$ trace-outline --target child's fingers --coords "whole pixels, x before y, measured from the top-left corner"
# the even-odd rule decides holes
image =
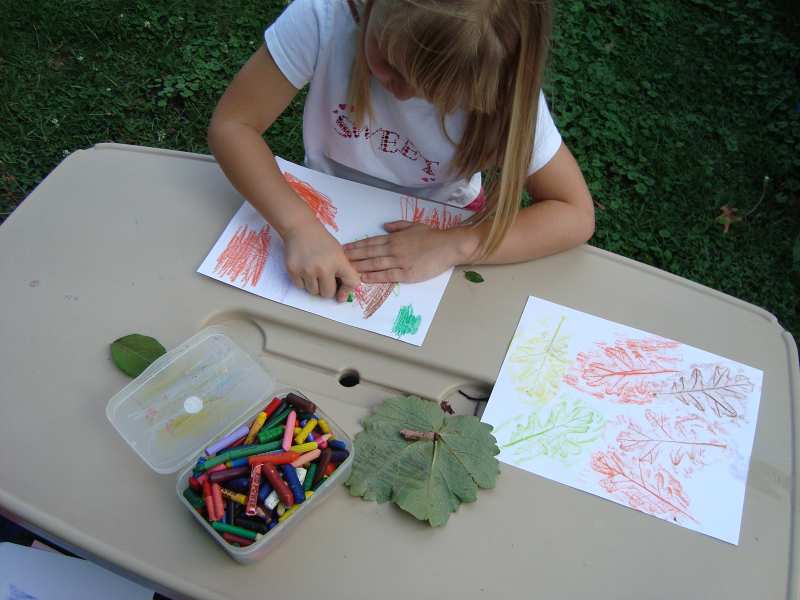
[[[338,302],[342,302],[346,301],[350,293],[361,284],[361,278],[358,271],[349,263],[337,273],[337,276],[341,282],[341,284],[336,294]]]
[[[400,221],[388,222],[384,223],[384,229],[390,233],[404,230],[410,227],[417,225],[417,223],[409,221],[401,220]]]
[[[343,245],[342,247],[346,252],[350,250],[362,249],[364,248],[387,244],[389,240],[389,235],[379,235],[381,236],[370,237]]]
[[[392,282],[409,283],[417,281],[412,277],[410,277],[409,273],[399,268],[391,268],[386,270],[367,273],[361,276],[364,283],[373,283]]]

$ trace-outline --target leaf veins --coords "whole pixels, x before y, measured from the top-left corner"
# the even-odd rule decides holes
[[[715,439],[704,441],[698,439],[697,432],[683,420],[677,420],[674,429],[667,416],[656,414],[649,409],[645,411],[645,416],[650,425],[651,430],[647,433],[639,424],[631,423],[628,430],[621,432],[616,439],[620,444],[620,449],[626,452],[639,451],[639,460],[653,464],[658,457],[662,449],[668,449],[670,454],[670,460],[674,466],[679,465],[683,458],[687,457],[694,463],[705,448],[712,447],[726,449],[726,445],[718,443]]]
[[[737,410],[726,400],[735,399],[743,402],[747,400],[747,394],[753,392],[754,386],[745,375],[730,376],[730,370],[717,364],[713,373],[706,382],[699,368],[693,368],[692,373],[688,380],[683,377],[676,381],[669,392],[664,392],[660,395],[675,397],[688,406],[692,406],[704,412],[706,403],[718,418],[723,416],[734,418],[738,415]]]
[[[562,317],[553,334],[548,331],[543,331],[537,336],[526,340],[518,345],[509,356],[510,362],[522,365],[521,370],[514,375],[520,385],[519,389],[530,397],[534,396],[540,401],[546,401],[552,398],[558,390],[563,376],[573,363],[567,358],[568,346],[568,334],[558,335],[566,317]]]
[[[687,511],[690,503],[689,497],[685,494],[679,481],[660,466],[650,469],[643,467],[643,462],[635,459],[633,465],[626,463],[624,459],[614,451],[597,452],[592,455],[591,466],[594,471],[607,476],[598,483],[612,496],[621,503],[626,504],[632,508],[660,518],[680,522],[687,518],[699,524]]]

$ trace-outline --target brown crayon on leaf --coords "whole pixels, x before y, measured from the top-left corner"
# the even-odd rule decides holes
[[[404,429],[399,432],[404,439],[418,441],[426,440],[427,441],[437,441],[441,438],[438,433],[430,432],[424,432]]]

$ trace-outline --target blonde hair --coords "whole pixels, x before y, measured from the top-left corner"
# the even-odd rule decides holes
[[[441,111],[443,130],[445,116],[461,109],[466,112],[465,127],[450,170],[460,176],[469,177],[478,171],[489,170],[485,186],[487,194],[486,209],[465,221],[475,225],[493,219],[491,230],[478,251],[475,262],[495,253],[512,226],[520,205],[520,196],[532,157],[541,85],[552,28],[553,0],[363,0],[359,19],[354,0],[347,0],[355,18],[361,22],[360,45],[355,57],[349,84],[349,102],[353,111],[352,118],[359,126],[366,116],[374,117],[369,99],[370,73],[364,50],[366,25],[373,9],[379,4],[381,21],[378,44],[386,60],[392,64],[393,57],[400,57],[402,71],[410,85],[423,92],[427,100]]]

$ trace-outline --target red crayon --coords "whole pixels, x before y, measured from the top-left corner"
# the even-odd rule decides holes
[[[248,516],[255,516],[257,512],[257,506],[258,494],[261,478],[262,464],[255,464],[252,469],[251,479],[252,479],[245,512]]]
[[[194,492],[201,496],[202,493],[202,487],[199,482],[195,477],[190,477],[189,480],[189,484]]]
[[[287,485],[278,473],[274,466],[270,463],[264,463],[262,466],[262,471],[265,476],[274,489],[285,506],[290,508],[294,503],[294,498],[292,493]]]
[[[281,403],[281,398],[275,397],[267,406],[263,411],[266,415],[266,419],[268,419]]]
[[[216,511],[214,505],[211,488],[211,484],[206,479],[202,481],[202,485],[203,495],[206,506],[208,513],[208,517],[209,521],[217,521]]]
[[[242,547],[246,547],[251,545],[255,542],[246,538],[227,532],[222,532],[221,535],[229,544],[233,545],[234,543],[238,543]]]
[[[248,460],[250,465],[269,463],[275,465],[279,465],[291,463],[299,457],[298,453],[294,451],[289,451],[287,452],[283,452],[272,454],[250,456]]]

